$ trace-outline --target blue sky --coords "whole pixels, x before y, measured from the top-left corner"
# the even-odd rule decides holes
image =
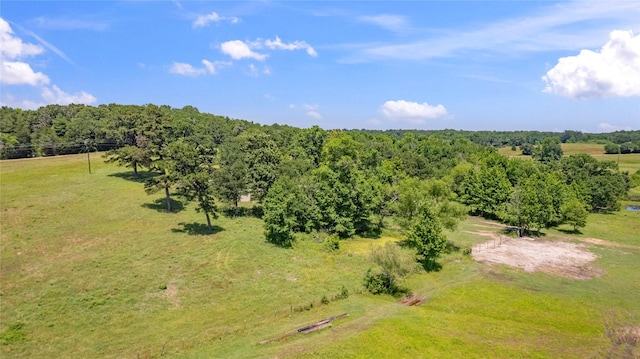
[[[50,103],[125,104],[165,104],[179,108],[190,104],[205,112],[267,124],[278,123],[301,127],[393,129],[400,128],[490,130],[524,130],[605,132],[626,129],[640,129],[640,1],[419,1],[395,2],[377,1],[254,2],[165,1],[2,1],[0,8],[1,103],[9,107],[34,108]]]

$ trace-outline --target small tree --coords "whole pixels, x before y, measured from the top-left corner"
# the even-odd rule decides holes
[[[558,161],[562,158],[563,152],[560,141],[557,137],[548,137],[543,139],[543,140],[539,145],[535,146],[533,153],[533,159],[537,160],[544,163],[550,163]]]
[[[609,142],[610,143],[605,144],[604,149],[606,154],[618,154],[620,151],[620,146],[617,144]]]
[[[396,243],[388,242],[383,246],[372,249],[371,254],[371,260],[378,266],[380,271],[377,273],[369,269],[365,278],[365,285],[370,292],[374,294],[384,293],[393,294],[398,291],[397,282],[408,274],[414,271],[416,265],[414,259],[411,255],[403,251]]]
[[[586,221],[588,214],[588,212],[585,207],[585,204],[579,200],[574,198],[567,201],[561,208],[562,213],[564,221],[569,224],[573,226],[575,232],[577,232],[577,228],[586,226]]]
[[[531,156],[533,153],[534,146],[532,144],[528,143],[525,143],[520,146],[522,154],[525,155]]]
[[[428,207],[423,207],[418,219],[413,226],[407,237],[408,244],[416,249],[421,261],[425,268],[430,271],[438,268],[435,260],[446,247],[446,237],[443,235],[440,223],[436,217]]]

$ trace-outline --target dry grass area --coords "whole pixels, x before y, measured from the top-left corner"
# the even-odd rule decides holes
[[[472,250],[472,256],[477,261],[490,264],[503,264],[522,269],[527,272],[539,271],[564,277],[578,279],[589,279],[601,274],[601,271],[588,265],[598,257],[586,249],[583,245],[557,241],[542,240],[525,237],[516,239],[503,237],[474,246]]]

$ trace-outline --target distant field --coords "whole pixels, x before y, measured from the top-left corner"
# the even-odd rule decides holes
[[[616,155],[618,154],[605,154],[604,149],[604,145],[591,143],[563,143],[562,147],[565,156],[581,153],[586,153],[600,160],[605,160],[617,162],[621,171],[628,171],[631,175],[640,169],[640,153]],[[529,158],[529,156],[525,156],[521,154],[521,150],[517,147],[516,151],[512,151],[510,147],[503,147],[498,149],[499,153],[505,156],[510,157]]]
[[[545,239],[579,242],[599,257],[593,264],[603,274],[592,280],[577,280],[502,266],[479,264],[458,250],[443,256],[441,272],[414,274],[403,283],[415,293],[427,297],[427,303],[419,307],[402,306],[391,296],[374,296],[363,292],[362,279],[371,264],[367,255],[370,247],[401,239],[388,234],[378,239],[361,238],[344,241],[339,252],[329,253],[312,238],[297,242],[291,250],[274,247],[264,240],[261,219],[248,217],[215,219],[215,234],[203,234],[204,217],[188,205],[176,202],[177,213],[164,213],[161,195],[146,195],[140,183],[132,180],[131,172],[92,156],[92,172],[89,176],[85,154],[39,159],[0,161],[0,356],[4,358],[364,358],[471,357],[512,358],[605,357],[612,347],[602,324],[613,318],[619,327],[640,327],[640,270],[639,213],[591,214],[582,234],[576,236],[566,233],[567,228],[545,231]],[[463,249],[488,240],[487,235],[501,235],[502,226],[472,216],[447,237]],[[349,316],[333,323],[333,327],[263,345],[257,343],[316,321],[347,312]],[[337,298],[344,288],[350,293],[347,299]],[[638,347],[632,354],[640,355]]]
[[[568,156],[569,155],[581,153],[586,153],[593,156],[605,155],[604,145],[600,144],[590,143],[563,143],[561,145],[564,152],[564,155]],[[519,147],[518,146],[514,152],[509,145],[498,149],[499,153],[506,156],[510,157],[517,156],[523,156]]]

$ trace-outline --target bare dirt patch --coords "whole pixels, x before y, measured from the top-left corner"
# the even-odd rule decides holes
[[[177,308],[181,307],[181,301],[178,295],[178,289],[177,284],[173,281],[166,284],[166,288],[159,292],[151,293],[146,294],[151,297],[158,297],[163,298],[167,300],[172,304],[173,308]]]
[[[586,249],[584,245],[564,242],[535,239],[526,237],[518,238],[508,238],[502,237],[474,246],[472,250],[472,256],[476,261],[491,264],[503,264],[522,269],[527,272],[539,271],[564,277],[578,279],[589,279],[601,274],[600,270],[594,268],[588,265],[598,257]]]

